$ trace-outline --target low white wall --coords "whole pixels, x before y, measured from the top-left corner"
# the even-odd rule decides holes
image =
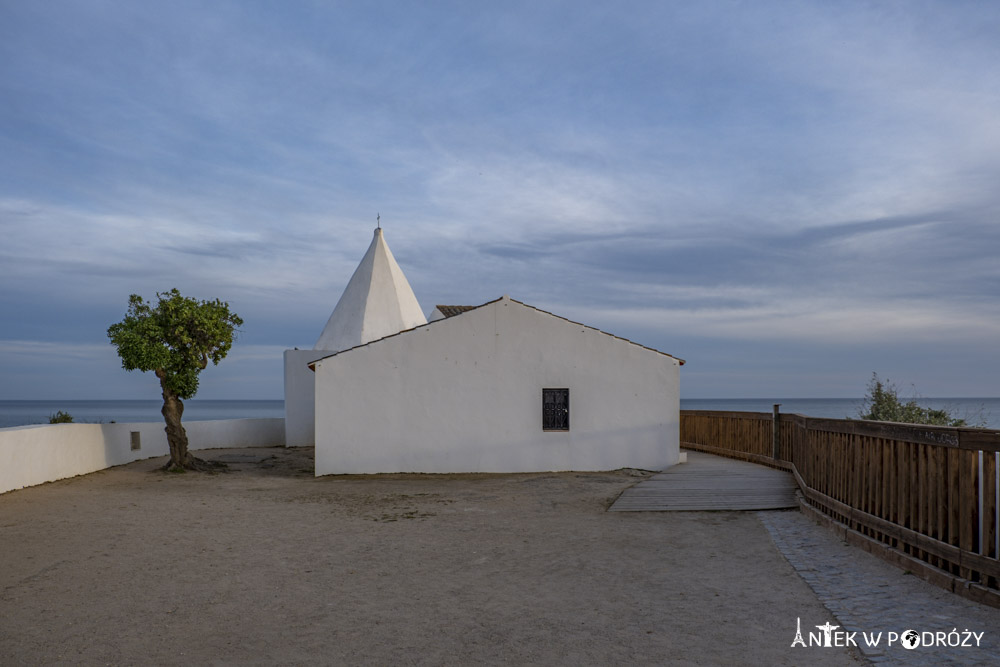
[[[27,426],[0,429],[0,493],[92,472],[142,459],[168,455],[169,451],[163,422],[88,424],[66,424]],[[192,421],[184,424],[189,440],[189,449],[284,446],[284,419],[278,418],[203,421]],[[140,450],[131,450],[131,432],[140,433]]]
[[[284,372],[285,442],[287,447],[313,446],[315,442],[315,398],[314,373],[307,364],[332,354],[332,351],[318,350],[296,350],[284,351]]]

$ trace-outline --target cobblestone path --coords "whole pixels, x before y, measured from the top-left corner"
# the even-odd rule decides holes
[[[855,632],[858,649],[866,659],[880,665],[1000,665],[1000,610],[967,600],[910,575],[866,552],[843,542],[833,533],[812,521],[798,511],[761,511],[756,514],[766,527],[779,550],[814,591],[831,614],[830,618],[801,618],[802,635],[809,641],[808,632],[817,633],[816,626],[828,623],[841,626],[839,631]],[[977,648],[975,638],[970,639],[972,646],[918,646],[912,649],[904,648],[898,640],[888,647],[888,633],[903,634],[907,629],[921,633],[946,633],[945,640],[958,638],[965,640],[967,631],[984,634]],[[877,646],[868,646],[862,633],[883,634]],[[790,610],[788,638],[790,644],[795,638],[795,612]],[[940,635],[934,634],[936,644]]]

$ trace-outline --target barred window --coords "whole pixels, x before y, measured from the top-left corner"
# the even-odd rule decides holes
[[[566,431],[570,430],[569,421],[569,388],[542,388],[542,401],[543,431]]]

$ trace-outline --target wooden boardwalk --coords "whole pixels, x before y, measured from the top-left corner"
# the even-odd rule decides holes
[[[797,487],[791,473],[756,464],[694,451],[687,451],[687,462],[672,467],[624,491],[608,511],[675,511],[718,510],[756,510],[798,508],[795,492]]]

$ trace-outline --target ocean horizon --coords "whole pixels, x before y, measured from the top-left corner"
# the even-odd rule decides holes
[[[73,418],[74,423],[129,423],[158,422],[164,420],[161,413],[162,399],[146,400],[12,400],[0,401],[0,428],[49,423],[49,417],[59,411],[69,413]],[[284,400],[228,400],[192,399],[184,402],[183,422],[211,420],[284,417]]]
[[[717,399],[681,399],[681,410],[709,410],[771,413],[775,404],[780,404],[779,410],[783,413],[834,419],[859,418],[864,398],[765,398]],[[992,429],[1000,429],[1000,398],[990,397],[953,397],[949,398],[915,397],[916,402],[923,408],[947,410],[953,417],[965,419],[968,425]],[[901,400],[910,401],[910,397],[900,396]]]
[[[0,400],[0,428],[49,423],[49,417],[59,411],[70,413],[76,423],[155,422],[162,421],[161,400]],[[719,398],[715,399],[681,398],[681,410],[714,410],[770,413],[774,404],[779,403],[781,413],[796,413],[814,417],[841,419],[858,417],[863,398]],[[227,400],[193,399],[185,402],[184,421],[284,417],[284,400]],[[970,425],[1000,430],[1000,398],[920,398],[916,401],[923,407],[948,410],[953,416],[966,419]]]

